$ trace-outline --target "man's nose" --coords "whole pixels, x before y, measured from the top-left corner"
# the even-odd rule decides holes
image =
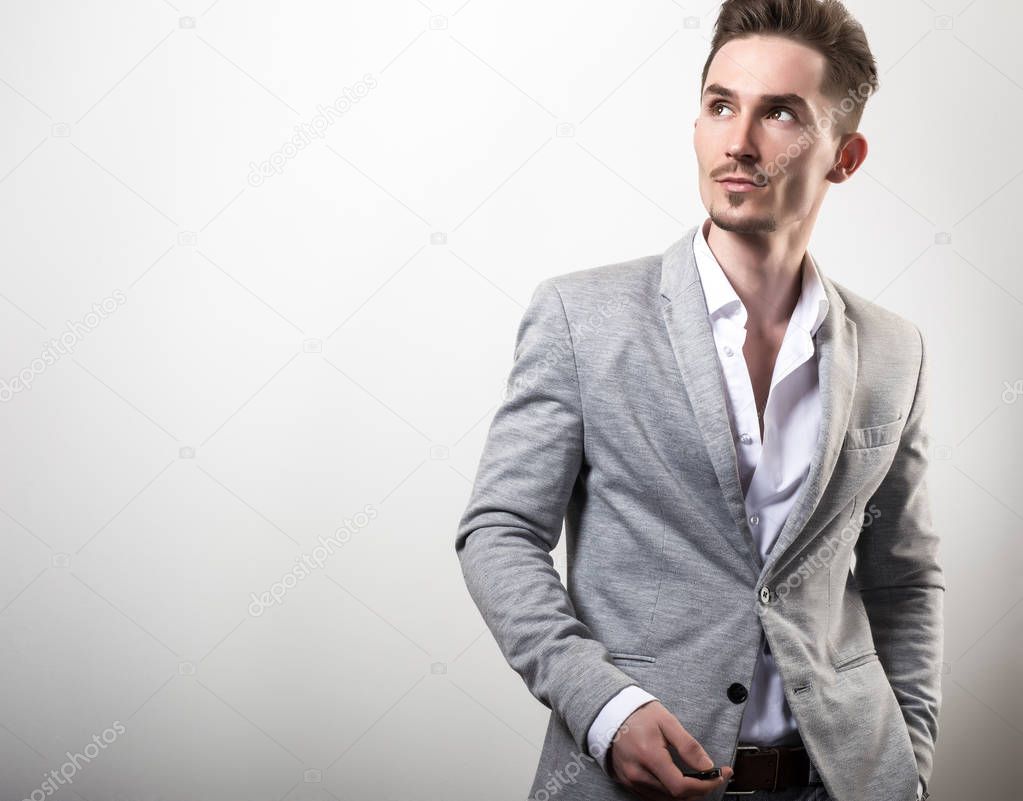
[[[752,124],[742,119],[736,119],[729,129],[729,144],[726,150],[726,154],[737,161],[756,161],[758,154],[754,140],[752,128]]]

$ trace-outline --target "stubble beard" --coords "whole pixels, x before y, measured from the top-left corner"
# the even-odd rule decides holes
[[[777,220],[772,213],[765,216],[732,218],[718,214],[712,205],[709,215],[714,225],[723,230],[735,233],[744,234],[769,233],[777,231]],[[730,208],[741,208],[745,200],[744,193],[728,193]]]

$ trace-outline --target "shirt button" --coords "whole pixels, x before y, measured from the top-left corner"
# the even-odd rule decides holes
[[[744,444],[748,445],[753,442],[752,437],[747,433],[743,433],[740,437],[740,441]]]
[[[766,604],[770,602],[771,598],[771,591],[766,585],[761,587],[759,596],[762,603]]]
[[[733,349],[729,346],[725,346],[723,350],[726,356],[730,357],[734,355],[734,353]]]
[[[756,526],[759,522],[759,516],[756,514],[754,514],[749,517],[749,520],[750,524]]]

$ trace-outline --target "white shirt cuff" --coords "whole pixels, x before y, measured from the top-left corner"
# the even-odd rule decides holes
[[[605,773],[610,774],[606,759],[607,752],[623,722],[639,707],[657,698],[636,685],[628,685],[606,703],[589,729],[587,739],[587,745],[591,756],[598,762]]]

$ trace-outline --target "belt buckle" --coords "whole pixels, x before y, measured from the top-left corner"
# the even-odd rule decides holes
[[[772,783],[772,788],[766,791],[772,792],[777,790],[777,786],[780,763],[780,753],[777,747],[763,747],[748,745],[737,745],[736,751],[744,750],[756,752],[769,752],[774,754],[775,758],[775,764],[774,779]],[[724,795],[749,795],[758,792],[758,790],[736,791],[725,790]]]

